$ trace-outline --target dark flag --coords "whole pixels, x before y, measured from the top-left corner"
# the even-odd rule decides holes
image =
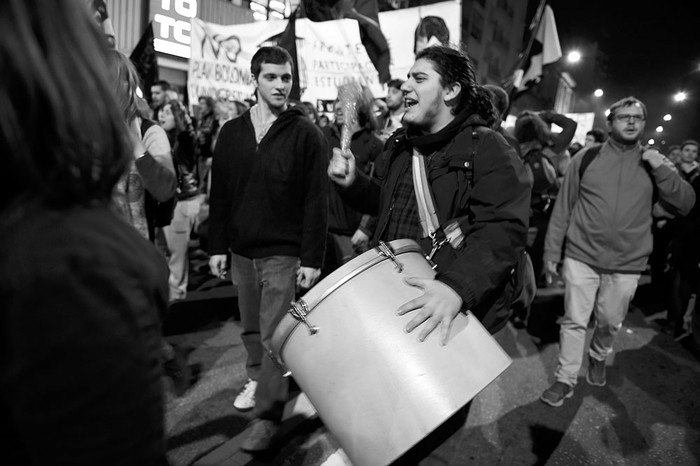
[[[299,77],[299,72],[297,51],[296,42],[296,31],[295,22],[297,14],[297,10],[295,10],[288,19],[288,23],[284,31],[281,33],[268,39],[266,42],[276,43],[274,44],[285,49],[289,52],[293,60],[294,65],[293,76],[293,83],[289,98],[293,100],[299,101],[301,97]]]
[[[390,50],[386,39],[379,25],[377,0],[302,0],[303,11],[306,17],[312,21],[320,22],[345,18],[354,19],[358,22],[360,30],[360,37],[369,57],[376,69],[381,83],[387,83],[391,78],[389,67],[390,61]]]
[[[543,74],[543,66],[558,61],[562,56],[553,10],[542,0],[530,27],[531,35],[527,48],[520,56],[514,70],[502,85],[505,89],[510,90],[511,96],[516,95],[525,91],[540,81]]]
[[[158,69],[156,53],[153,45],[154,37],[152,23],[151,21],[147,26],[142,36],[130,56],[130,58],[136,69],[141,79],[143,87],[144,98],[150,102],[151,98],[150,91],[152,84],[158,80]]]

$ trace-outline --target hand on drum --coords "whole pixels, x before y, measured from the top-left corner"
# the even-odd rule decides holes
[[[333,148],[333,154],[329,164],[327,172],[329,177],[337,184],[343,187],[348,187],[353,184],[356,176],[356,169],[355,158],[350,150],[343,151],[339,148]]]
[[[449,286],[437,280],[413,277],[405,278],[406,283],[424,291],[423,295],[408,302],[399,307],[397,312],[399,316],[414,311],[418,311],[414,318],[407,325],[405,330],[409,333],[424,324],[418,336],[419,341],[424,341],[436,328],[440,327],[440,343],[446,346],[452,324],[462,305],[462,298]]]

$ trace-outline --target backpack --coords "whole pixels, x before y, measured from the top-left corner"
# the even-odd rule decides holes
[[[543,151],[539,148],[535,148],[526,153],[523,157],[523,161],[533,182],[532,192],[536,194],[544,194],[557,189],[557,175],[555,167]]]
[[[486,300],[474,309],[474,313],[490,332],[494,333],[506,325],[514,311],[526,309],[531,305],[535,297],[537,288],[533,264],[529,254],[524,248],[519,252],[517,261],[502,284],[498,289],[501,293],[497,294]],[[469,147],[468,161],[464,165],[468,168],[465,173],[466,183],[465,190],[471,190],[474,184],[474,160],[478,143],[479,125],[472,128],[470,141],[456,141],[455,144],[459,144],[463,147]],[[388,144],[388,150],[393,149],[393,144]],[[458,218],[451,222],[459,222]]]
[[[177,194],[163,202],[156,200],[146,188],[145,192],[144,207],[150,235],[152,230],[156,227],[162,227],[170,225],[174,215],[175,208],[177,201]],[[155,124],[152,120],[142,119],[141,124],[141,135],[143,136],[149,128]],[[177,164],[174,163],[175,168],[177,177]]]

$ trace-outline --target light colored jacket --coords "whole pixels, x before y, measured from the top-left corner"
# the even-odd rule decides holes
[[[635,273],[644,271],[652,246],[652,208],[654,188],[652,183],[656,184],[660,202],[677,214],[686,215],[694,205],[695,195],[691,186],[679,176],[678,172],[668,165],[662,165],[652,170],[644,165],[641,145],[625,146],[609,139],[601,148],[599,153],[585,170],[584,176],[580,178],[579,168],[584,154],[589,149],[581,151],[573,158],[560,189],[550,221],[545,242],[544,260],[558,262],[561,258],[562,246],[566,243],[564,256],[583,262],[603,272]]]

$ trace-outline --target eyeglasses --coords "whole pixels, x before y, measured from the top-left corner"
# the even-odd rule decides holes
[[[639,123],[645,121],[645,119],[643,115],[639,114],[618,114],[613,116],[613,120],[620,122],[626,121],[627,122]]]

